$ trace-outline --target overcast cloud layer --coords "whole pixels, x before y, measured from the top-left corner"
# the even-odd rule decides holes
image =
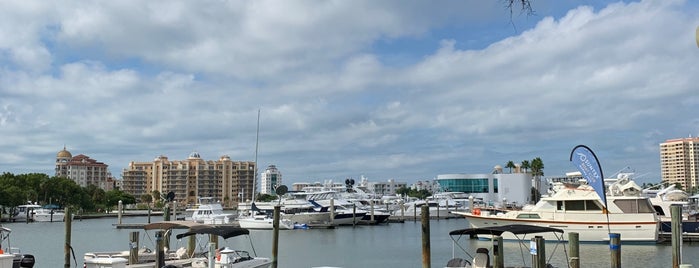
[[[75,155],[84,154],[109,165],[115,178],[130,161],[151,161],[160,154],[179,161],[195,151],[209,161],[229,154],[233,160],[254,160],[257,112],[261,110],[258,160],[262,168],[274,163],[283,174],[285,183],[366,176],[373,181],[397,180],[411,183],[449,173],[489,173],[495,165],[542,157],[545,176],[558,176],[575,169],[568,160],[572,147],[584,143],[595,151],[607,176],[628,167],[643,175],[641,181],[660,181],[659,144],[667,139],[699,135],[699,54],[694,35],[699,22],[697,4],[689,1],[592,2],[592,6],[579,5],[578,1],[533,1],[534,15],[520,14],[517,6],[512,15],[499,1],[417,1],[308,1],[0,1],[0,172],[24,173],[39,172],[53,175],[55,155],[64,146]]]

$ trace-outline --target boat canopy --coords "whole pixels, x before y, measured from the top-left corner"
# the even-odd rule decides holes
[[[177,239],[193,235],[200,234],[211,234],[223,237],[225,239],[241,235],[247,235],[250,233],[248,229],[237,227],[232,226],[216,225],[201,225],[197,226],[194,226],[188,231],[184,233],[176,235]]]
[[[500,236],[503,232],[510,232],[516,235],[524,234],[539,233],[549,232],[564,233],[562,229],[547,227],[530,225],[520,224],[511,224],[513,225],[495,226],[491,227],[475,228],[471,228],[455,230],[450,232],[449,235],[474,235],[483,234],[496,235]]]
[[[195,226],[198,226],[205,225],[200,223],[189,221],[163,221],[161,222],[157,222],[148,224],[143,226],[143,229],[146,230],[163,229],[161,230],[178,229],[187,229],[191,228]]]

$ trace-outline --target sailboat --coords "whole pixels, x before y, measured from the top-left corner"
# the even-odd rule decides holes
[[[256,168],[254,176],[252,191],[253,199],[249,213],[240,215],[237,220],[241,228],[252,229],[273,229],[273,216],[263,212],[255,205],[255,190],[257,183],[257,170]],[[258,158],[259,134],[260,110],[258,110],[255,153],[255,163],[257,169]],[[279,229],[294,229],[294,224],[288,220],[279,220]]]

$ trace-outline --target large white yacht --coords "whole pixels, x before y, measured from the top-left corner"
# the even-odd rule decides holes
[[[267,215],[272,215],[275,206],[277,205],[281,206],[281,215],[282,219],[288,220],[294,224],[305,224],[309,225],[328,224],[330,223],[330,212],[326,211],[323,212],[315,211],[313,205],[308,201],[302,198],[295,198],[292,196],[287,195],[279,200],[268,202],[256,202],[253,204]],[[252,207],[253,203],[241,203],[238,204],[238,212],[244,214],[252,214]]]
[[[609,233],[619,233],[622,241],[627,242],[656,242],[658,238],[658,218],[648,198],[640,196],[641,189],[636,183],[625,178],[615,179],[608,187],[607,196],[607,206],[605,210],[600,198],[591,186],[581,181],[579,185],[556,183],[548,196],[544,197],[534,205],[526,206],[521,210],[514,210],[502,212],[492,212],[486,209],[472,208],[470,212],[451,212],[465,217],[472,228],[478,228],[516,224],[524,224],[558,228],[568,232],[578,232],[580,242],[603,242],[609,240]],[[507,239],[516,239],[513,237],[503,237]],[[553,237],[545,237],[545,239],[556,239]]]
[[[198,197],[198,203],[193,207],[187,209],[188,218],[193,221],[200,223],[207,224],[229,224],[235,216],[229,213],[224,213],[221,203],[217,202],[211,197]]]

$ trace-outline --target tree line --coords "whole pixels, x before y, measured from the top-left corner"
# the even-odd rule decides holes
[[[89,185],[86,187],[81,187],[72,180],[64,177],[49,177],[48,175],[39,173],[21,174],[3,173],[0,177],[0,205],[4,208],[12,208],[30,202],[42,205],[52,204],[57,205],[62,208],[69,207],[76,209],[81,209],[86,212],[109,211],[116,207],[120,199],[123,204],[133,204],[137,202],[133,196],[118,189],[106,191],[94,185]]]

